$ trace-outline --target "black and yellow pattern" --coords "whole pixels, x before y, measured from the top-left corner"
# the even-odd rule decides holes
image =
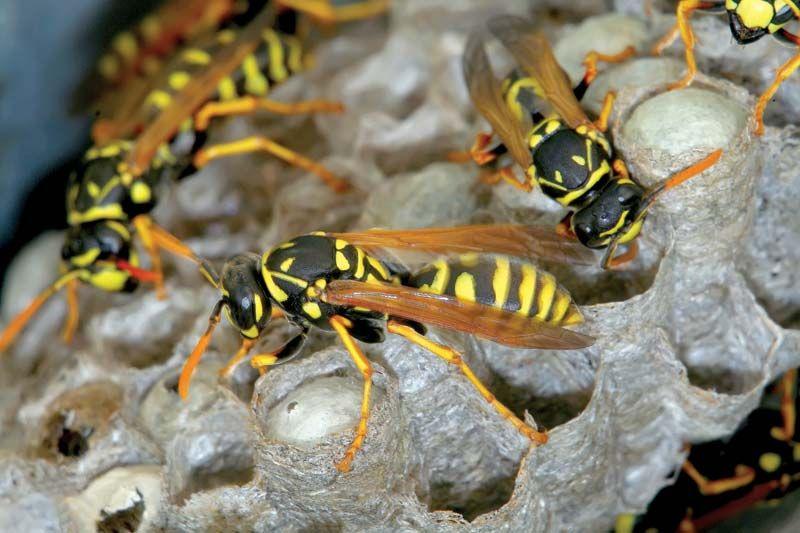
[[[464,301],[475,302],[513,314],[534,318],[555,325],[574,325],[582,322],[582,315],[567,291],[558,284],[554,276],[533,264],[511,257],[474,254],[466,254],[454,259],[441,259],[423,268],[412,276],[406,284],[436,294],[450,295]]]

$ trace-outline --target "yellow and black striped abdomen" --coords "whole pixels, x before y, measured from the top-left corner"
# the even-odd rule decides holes
[[[300,317],[319,327],[329,330],[328,319],[336,313],[352,318],[359,313],[370,319],[382,316],[367,310],[348,309],[323,303],[320,298],[321,291],[330,281],[339,279],[369,282],[396,282],[396,278],[384,264],[361,249],[343,240],[326,236],[322,232],[299,237],[276,247],[264,254],[261,264],[263,278],[270,296],[287,313]]]
[[[411,277],[408,284],[428,292],[453,296],[462,300],[475,302],[508,312],[536,318],[555,325],[570,325],[582,322],[582,315],[567,291],[559,285],[553,275],[528,262],[513,257],[469,254],[453,259],[441,259],[425,267]]]

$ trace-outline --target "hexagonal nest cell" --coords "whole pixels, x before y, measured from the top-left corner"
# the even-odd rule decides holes
[[[430,339],[456,347],[475,374],[516,416],[549,433],[546,445],[533,446],[477,392],[457,367],[396,336],[362,347],[373,364],[373,393],[366,437],[348,473],[335,468],[353,437],[361,407],[363,377],[333,334],[314,332],[301,355],[260,375],[244,363],[222,377],[218,372],[238,348],[239,338],[223,320],[196,371],[186,400],[178,394],[178,372],[204,329],[217,296],[190,264],[165,258],[167,301],[146,288],[110,299],[95,289],[81,288],[82,321],[71,347],[57,336],[66,308],[54,298],[3,359],[1,406],[0,515],[55,530],[205,531],[209,530],[600,531],[612,528],[618,515],[643,511],[685,459],[684,445],[729,436],[758,403],[764,387],[787,369],[800,366],[799,185],[800,130],[794,126],[800,82],[788,80],[770,107],[766,135],[756,138],[750,109],[773,73],[732,45],[725,24],[698,14],[700,73],[690,89],[667,91],[684,67],[678,45],[658,59],[647,55],[651,46],[675,21],[654,2],[573,1],[568,11],[550,0],[395,1],[388,17],[345,25],[317,39],[314,67],[275,89],[276,100],[328,99],[344,102],[346,113],[254,121],[239,117],[211,130],[212,139],[264,132],[350,179],[353,188],[335,195],[313,175],[267,157],[238,157],[216,163],[166,189],[154,217],[217,266],[231,254],[262,250],[308,231],[443,226],[492,221],[556,225],[565,212],[538,191],[524,193],[507,184],[486,185],[475,164],[447,162],[449,152],[464,150],[486,124],[474,110],[463,82],[460,64],[467,33],[501,11],[526,16],[552,39],[557,56],[575,82],[582,76],[581,58],[591,49],[610,54],[632,44],[639,54],[621,65],[603,66],[584,103],[591,114],[597,113],[605,91],[617,91],[609,130],[616,152],[636,179],[649,188],[721,147],[723,154],[716,166],[661,197],[644,224],[638,259],[615,272],[592,266],[546,265],[580,305],[586,322],[577,329],[597,339],[591,347],[575,351],[520,350],[431,327]],[[36,270],[56,263],[60,240],[51,235],[31,244],[11,268],[2,291],[4,324],[56,273]],[[253,349],[265,354],[289,338],[290,330],[277,325]],[[498,73],[511,64],[496,42],[487,48]],[[775,57],[787,57],[778,47],[767,49]]]

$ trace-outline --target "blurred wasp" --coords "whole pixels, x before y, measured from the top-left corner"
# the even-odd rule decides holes
[[[361,233],[313,233],[292,239],[260,255],[252,253],[234,256],[225,263],[219,276],[205,262],[201,271],[222,294],[211,315],[208,328],[185,363],[177,389],[185,399],[192,374],[206,348],[223,309],[231,323],[243,337],[242,347],[221,372],[226,373],[245,357],[273,317],[282,316],[299,329],[299,333],[281,347],[252,357],[251,365],[261,369],[288,359],[299,352],[311,327],[336,332],[353,359],[364,380],[361,414],[355,438],[336,468],[346,472],[366,437],[369,413],[372,367],[355,340],[375,344],[385,340],[384,330],[403,337],[455,365],[496,410],[534,443],[546,443],[547,435],[528,426],[493,396],[474,374],[456,350],[426,338],[424,324],[459,331],[517,348],[576,349],[590,346],[594,339],[566,328],[583,322],[582,314],[566,290],[550,274],[522,257],[559,262],[591,263],[591,254],[577,243],[569,242],[550,232],[513,224],[408,230],[373,230]],[[435,254],[451,254],[410,272],[385,259],[387,249]]]
[[[479,133],[469,155],[479,166],[491,163],[507,151],[525,173],[525,182],[518,182],[510,166],[499,169],[495,175],[525,191],[531,191],[536,183],[544,193],[565,207],[574,209],[559,224],[557,231],[566,237],[575,238],[591,249],[607,248],[602,263],[603,268],[611,268],[632,260],[638,251],[635,239],[639,234],[648,211],[661,194],[712,166],[721,156],[720,149],[647,191],[629,175],[623,161],[613,158],[612,146],[604,135],[613,102],[613,93],[607,96],[598,123],[591,122],[578,102],[596,75],[596,61],[618,61],[633,54],[632,48],[611,57],[591,52],[586,61],[587,71],[582,81],[574,90],[543,35],[531,32],[527,20],[512,16],[500,16],[488,22],[490,30],[509,50],[523,70],[525,75],[515,73],[501,84],[495,77],[485,51],[483,32],[474,32],[467,42],[463,58],[463,70],[471,98],[479,111],[491,125],[501,144],[490,149],[492,134]],[[546,117],[536,108],[536,96],[544,98],[557,112]],[[628,244],[628,251],[618,256],[614,256],[619,244]]]
[[[671,86],[672,89],[683,88],[689,85],[695,77],[697,70],[694,52],[695,38],[689,20],[693,12],[698,10],[719,13],[727,13],[732,35],[739,44],[745,45],[756,41],[768,34],[796,49],[800,44],[800,36],[785,29],[786,24],[795,19],[800,19],[800,1],[796,0],[680,0],[677,7],[677,25],[655,45],[654,52],[659,54],[676,39],[677,35],[681,35],[685,48],[687,72],[683,78]],[[764,130],[763,117],[765,108],[780,86],[800,65],[800,52],[790,59],[779,68],[774,81],[759,97],[754,110],[754,116],[757,122],[756,135],[762,135]]]
[[[701,531],[709,529],[752,507],[767,503],[774,504],[789,493],[800,488],[800,457],[798,453],[796,418],[798,406],[798,374],[796,368],[784,374],[763,398],[760,406],[750,414],[735,434],[728,439],[714,441],[693,446],[687,460],[673,485],[662,490],[649,506],[646,514],[637,518],[629,513],[617,518],[616,533],[655,531]]]
[[[270,86],[281,82],[302,68],[302,47],[295,37],[280,34],[269,27],[275,16],[271,10],[263,10],[241,31],[223,30],[210,37],[204,46],[190,46],[182,49],[160,75],[156,86],[135,106],[124,106],[117,117],[98,120],[93,131],[95,143],[86,153],[70,180],[67,190],[68,233],[62,252],[64,274],[41,294],[9,324],[0,337],[0,351],[5,350],[46,300],[62,288],[67,287],[69,313],[64,338],[70,340],[77,324],[77,282],[83,281],[103,290],[115,292],[133,290],[139,280],[155,283],[158,296],[164,298],[160,248],[197,262],[190,249],[154,222],[149,214],[157,204],[156,192],[159,184],[186,176],[213,160],[223,157],[257,151],[265,151],[320,176],[335,192],[345,191],[347,183],[320,165],[260,135],[203,148],[206,129],[213,118],[265,110],[285,115],[314,112],[341,112],[342,106],[336,102],[310,101],[287,104],[266,98]],[[153,271],[141,270],[131,244],[135,229],[151,259]]]

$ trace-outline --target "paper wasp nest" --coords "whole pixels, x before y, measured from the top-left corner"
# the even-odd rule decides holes
[[[799,308],[800,130],[770,126],[762,140],[752,136],[751,97],[772,76],[758,47],[732,47],[723,21],[698,15],[700,76],[692,89],[664,94],[664,82],[679,76],[684,65],[676,59],[643,57],[605,70],[586,97],[587,108],[595,113],[608,87],[620,90],[611,128],[616,147],[638,179],[648,186],[721,146],[725,155],[712,170],[665,195],[645,223],[641,257],[622,272],[601,272],[598,267],[560,268],[555,273],[585,308],[587,332],[598,338],[591,349],[571,352],[521,351],[434,330],[433,335],[454,344],[502,401],[550,430],[550,442],[536,449],[494,412],[453,367],[397,338],[367,348],[377,371],[368,438],[348,475],[332,467],[350,441],[360,400],[360,375],[332,336],[316,334],[302,357],[271,370],[262,379],[246,365],[222,382],[216,372],[237,347],[237,337],[227,326],[220,327],[183,403],[176,393],[177,373],[204,326],[216,296],[189,265],[169,260],[169,300],[159,301],[148,291],[110,297],[87,288],[81,290],[82,328],[73,346],[63,346],[58,337],[64,304],[53,300],[1,364],[0,530],[110,530],[127,525],[138,530],[363,530],[602,531],[611,526],[617,513],[642,511],[684,459],[683,444],[728,436],[757,404],[765,384],[800,362]],[[266,158],[243,158],[217,164],[174,187],[156,211],[156,218],[215,263],[243,250],[262,250],[281,239],[317,229],[429,226],[496,220],[555,224],[564,213],[541,194],[524,195],[508,186],[480,186],[474,165],[444,163],[446,152],[465,148],[485,124],[477,118],[461,80],[460,56],[467,31],[498,10],[497,1],[398,1],[388,24],[361,23],[320,44],[315,69],[279,88],[277,97],[290,100],[314,96],[342,100],[349,110],[344,116],[231,122],[212,133],[222,139],[260,128],[352,179],[356,192],[335,196],[315,178]],[[610,13],[576,22],[602,11],[605,2],[578,2],[566,18],[547,18],[552,2],[504,2],[503,11],[530,15],[553,37],[557,54],[573,77],[580,77],[580,59],[591,48],[612,53],[631,43],[643,54],[673,19],[616,2],[619,9],[640,19]],[[60,238],[44,236],[19,257],[4,286],[4,322],[55,274]],[[792,123],[798,82],[789,80],[770,110],[770,124]],[[497,71],[511,64],[498,47],[490,49]],[[262,344],[273,346],[288,333],[280,326]],[[747,89],[713,77],[723,69],[729,79],[748,81]],[[786,53],[776,47],[767,57],[783,60]]]

